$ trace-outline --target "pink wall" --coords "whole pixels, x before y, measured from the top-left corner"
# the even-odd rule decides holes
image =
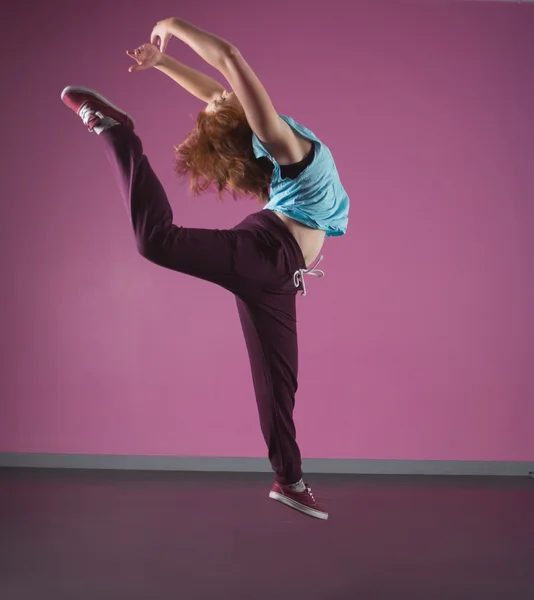
[[[244,346],[232,296],[206,283],[161,270],[138,257],[127,219],[99,143],[60,102],[59,93],[67,83],[94,87],[134,114],[145,149],[172,198],[177,221],[189,226],[230,227],[257,206],[250,202],[218,204],[212,197],[189,199],[172,174],[172,146],[184,136],[200,104],[157,72],[129,74],[125,50],[144,42],[156,20],[176,14],[232,40],[256,68],[280,112],[290,114],[316,132],[331,147],[353,204],[349,235],[325,244],[325,280],[309,282],[310,295],[300,301],[301,384],[296,415],[304,457],[404,459],[532,460],[534,323],[533,252],[534,49],[534,7],[509,3],[460,5],[357,3],[348,12],[344,2],[328,2],[328,11],[311,12],[309,1],[190,3],[93,0],[83,12],[76,3],[59,0],[32,8],[30,2],[13,3],[0,20],[3,63],[1,105],[3,146],[0,229],[2,341],[0,451],[167,455],[265,456]],[[194,66],[204,66],[189,49],[174,40],[169,51]]]

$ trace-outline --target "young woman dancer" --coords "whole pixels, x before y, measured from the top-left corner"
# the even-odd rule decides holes
[[[341,183],[330,151],[311,131],[287,116],[278,115],[263,85],[235,46],[176,17],[160,21],[152,31],[151,42],[126,53],[137,62],[130,67],[131,72],[156,67],[208,105],[198,116],[196,127],[176,150],[176,173],[190,176],[192,192],[198,193],[212,187],[255,197],[265,206],[229,231],[186,228],[173,224],[173,214],[165,192],[148,162],[130,116],[90,89],[70,86],[62,91],[62,101],[79,115],[88,129],[101,137],[127,203],[140,255],[157,265],[216,283],[234,294],[250,360],[259,418],[276,480],[269,497],[315,518],[328,519],[328,512],[318,504],[302,478],[301,459],[293,418],[298,366],[296,291],[306,292],[304,275],[324,276],[316,261],[326,236],[342,236],[347,230],[349,199]],[[184,42],[226,78],[231,92],[210,77],[181,64],[164,53],[172,36]]]

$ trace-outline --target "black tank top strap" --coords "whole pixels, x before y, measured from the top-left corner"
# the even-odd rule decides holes
[[[309,153],[300,161],[296,163],[289,165],[280,165],[281,177],[287,179],[295,179],[303,172],[305,168],[311,164],[314,158],[315,152],[315,144],[312,143],[312,147]]]

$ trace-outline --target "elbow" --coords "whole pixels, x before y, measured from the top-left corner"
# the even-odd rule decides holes
[[[226,59],[232,59],[237,57],[241,54],[240,53],[237,47],[232,44],[226,44],[225,48],[223,53]]]
[[[233,63],[240,56],[240,52],[234,45],[227,43],[221,48],[219,58],[219,70],[223,72],[226,70],[227,66]]]

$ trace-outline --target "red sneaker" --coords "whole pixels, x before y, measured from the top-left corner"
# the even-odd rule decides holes
[[[133,118],[121,110],[95,91],[81,87],[68,86],[62,91],[61,98],[65,105],[72,109],[82,120],[91,132],[95,126],[99,124],[101,119],[105,117],[110,117],[120,124],[134,129],[134,122]]]
[[[305,491],[299,492],[295,491],[290,487],[276,482],[270,492],[269,497],[299,511],[312,517],[325,520],[328,519],[328,513],[320,506],[316,502],[310,488],[306,485]]]

